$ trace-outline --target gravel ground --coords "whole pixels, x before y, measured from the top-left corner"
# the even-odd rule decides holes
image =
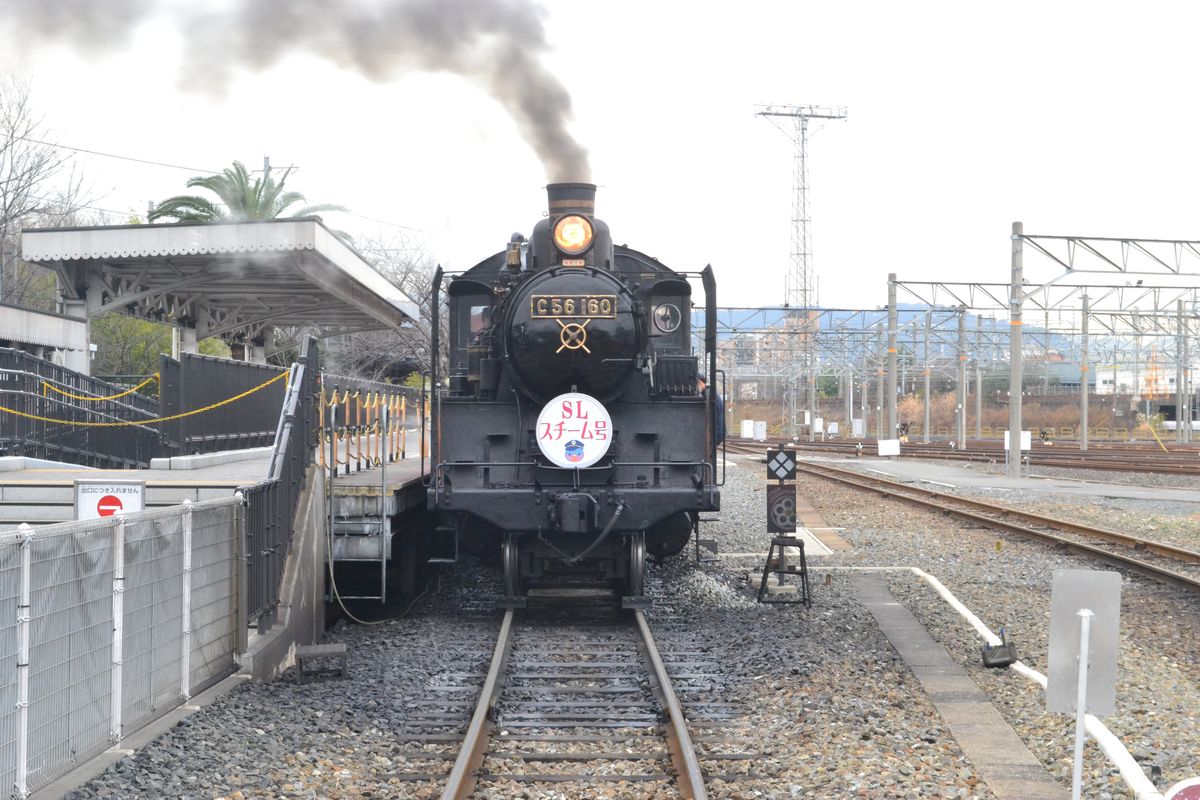
[[[1097,495],[1082,499],[1079,495],[1039,490],[986,489],[960,485],[953,488],[921,484],[923,488],[931,488],[944,493],[982,499],[1031,511],[1055,516],[1193,549],[1200,550],[1200,504],[1157,500],[1151,504],[1143,500]],[[1098,481],[1143,486],[1168,486],[1174,488],[1200,489],[1200,480],[1181,476],[1109,473],[1110,481]],[[853,469],[865,469],[852,459],[834,466]],[[978,466],[958,463],[956,467],[981,471]],[[1081,479],[1073,474],[1058,477]],[[1074,473],[1085,472],[1078,470],[1057,470]],[[1130,479],[1148,480],[1133,484]],[[1168,483],[1159,483],[1158,479],[1166,479]]]
[[[1006,623],[1027,664],[1044,671],[1050,573],[1056,566],[1087,567],[1092,565],[1033,543],[1007,539],[998,553],[995,533],[962,529],[940,517],[812,479],[797,484],[832,525],[844,526],[854,551],[814,560],[814,608],[757,605],[745,572],[761,569],[761,559],[732,560],[700,567],[685,557],[650,566],[648,578],[656,603],[650,622],[665,652],[703,642],[706,656],[721,664],[721,683],[708,699],[735,703],[752,736],[737,745],[758,754],[735,780],[714,781],[709,793],[717,798],[992,798],[905,666],[854,595],[846,573],[825,567],[915,565],[937,575],[993,628]],[[478,670],[487,660],[499,617],[488,608],[499,581],[495,566],[467,559],[446,573],[404,619],[378,626],[338,626],[327,639],[350,644],[350,677],[297,686],[289,680],[240,687],[75,793],[70,798],[340,798],[437,797],[434,790],[399,781],[401,742],[406,702],[446,673]],[[1196,772],[1200,745],[1196,601],[1135,579],[1125,580],[1119,712],[1106,721],[1140,759],[1161,768],[1160,787]],[[898,572],[889,580],[893,591],[963,665],[1062,784],[1069,785],[1071,720],[1043,712],[1040,691],[1012,671],[986,671],[977,666],[979,644],[961,619],[911,576]],[[705,526],[725,553],[766,551],[762,466],[742,458],[729,469],[720,522]],[[1126,797],[1119,780],[1089,746],[1087,761],[1088,797]],[[560,785],[534,786],[512,797],[564,798],[580,796]],[[613,784],[587,796],[625,798],[647,796],[636,784]]]
[[[847,528],[842,535],[856,546],[851,552],[820,560],[820,564],[918,566],[933,574],[995,630],[1005,624],[1024,662],[1045,673],[1051,577],[1055,568],[1106,568],[1033,541],[959,525],[948,519],[892,500],[873,498],[867,503],[861,493],[813,477],[799,483],[830,524]],[[1200,772],[1200,656],[1200,602],[1192,595],[1128,574],[1123,581],[1118,711],[1104,721],[1151,774],[1162,771],[1156,782],[1161,788]],[[965,622],[923,583],[900,571],[889,577],[890,588],[975,679],[1047,768],[1063,783],[1069,786],[1073,721],[1065,716],[1047,714],[1039,688],[1012,672],[986,670],[978,663],[979,640]],[[1128,797],[1127,789],[1093,744],[1087,748],[1085,795],[1091,797]],[[1125,507],[1129,501],[1094,502],[1093,516],[1112,523],[1115,503],[1125,527],[1155,528],[1153,514],[1134,524],[1137,514]],[[1079,501],[1064,504],[1061,497],[1041,495],[1043,502],[1065,516]]]

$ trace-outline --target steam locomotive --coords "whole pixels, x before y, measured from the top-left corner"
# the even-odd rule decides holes
[[[692,351],[691,286],[686,276],[627,246],[614,246],[608,225],[594,216],[596,186],[562,182],[547,186],[549,212],[528,237],[514,233],[505,249],[448,281],[448,383],[436,396],[431,420],[432,464],[427,506],[438,514],[440,535],[468,550],[501,553],[507,605],[522,606],[531,598],[600,593],[629,606],[644,605],[644,570],[647,554],[660,558],[681,551],[695,530],[699,512],[719,510],[720,494],[716,473],[716,404],[712,389],[698,392],[699,359]],[[710,374],[715,374],[716,283],[710,266],[699,274],[705,294],[705,348]],[[434,279],[433,309],[440,309],[441,270]],[[433,386],[439,386],[435,356]]]

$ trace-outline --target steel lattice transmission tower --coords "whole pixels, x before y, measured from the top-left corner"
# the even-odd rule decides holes
[[[817,306],[816,279],[812,264],[810,224],[810,207],[808,197],[807,146],[810,120],[837,120],[847,118],[847,109],[843,107],[800,105],[761,105],[756,115],[766,118],[792,139],[795,148],[794,155],[791,268],[785,279],[785,296],[787,304],[794,307],[811,308]],[[791,126],[784,126],[782,119],[791,119]]]

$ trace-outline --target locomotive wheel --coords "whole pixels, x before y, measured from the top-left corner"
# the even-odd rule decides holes
[[[516,535],[511,534],[506,537],[502,546],[502,557],[505,591],[508,596],[517,596],[520,592],[519,557],[519,547]]]
[[[628,597],[641,597],[644,593],[644,582],[646,553],[645,536],[644,532],[639,532],[630,536],[630,555]]]

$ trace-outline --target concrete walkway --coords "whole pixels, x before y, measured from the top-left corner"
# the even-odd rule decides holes
[[[894,598],[882,577],[861,574],[852,578],[857,596],[876,618],[883,632],[918,679],[939,714],[980,776],[999,800],[1066,800],[1071,793],[1053,779],[969,676],[929,634],[917,619]]]

